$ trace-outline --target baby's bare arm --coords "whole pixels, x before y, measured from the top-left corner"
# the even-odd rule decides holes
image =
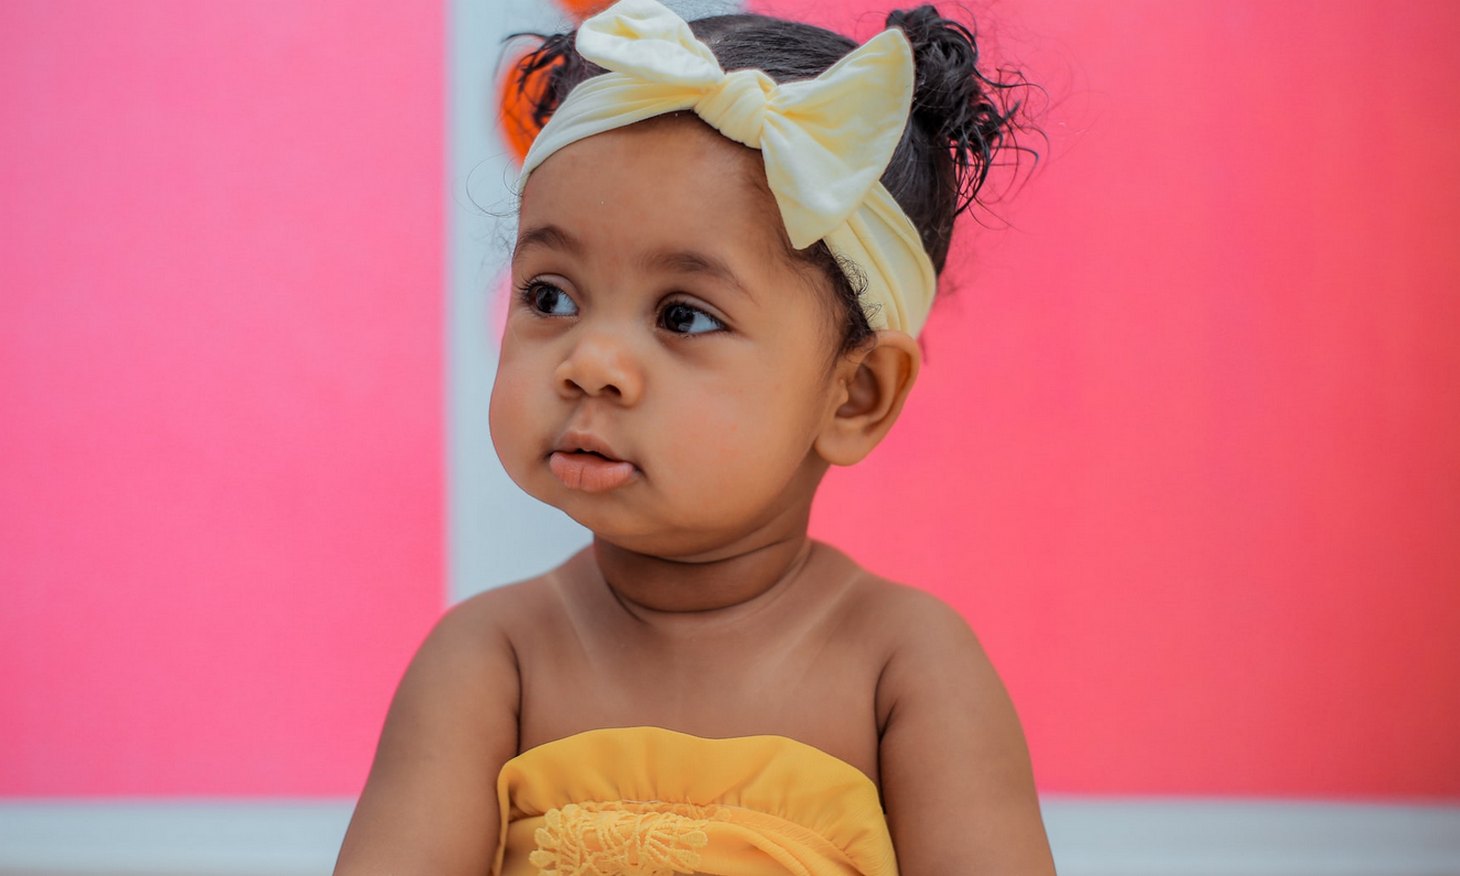
[[[880,748],[882,789],[901,873],[905,876],[958,873],[970,876],[1052,876],[1054,868],[1035,792],[1026,744],[1015,711],[990,661],[963,619],[945,604],[922,594],[906,593],[893,611],[899,628],[907,632],[890,659],[879,686],[878,698],[887,717]]]
[[[491,869],[500,827],[495,785],[500,766],[516,752],[518,676],[510,642],[504,633],[493,592],[458,605],[439,622],[412,661],[392,702],[369,777],[350,823],[334,873],[338,876],[412,876],[416,874],[480,876]]]

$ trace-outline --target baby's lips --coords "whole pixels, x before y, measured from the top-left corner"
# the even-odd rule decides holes
[[[583,451],[603,457],[612,462],[620,462],[625,460],[607,442],[591,432],[573,430],[569,430],[562,435],[553,446],[554,453],[573,453]]]
[[[588,493],[604,492],[624,486],[634,479],[636,471],[632,462],[606,458],[586,452],[569,452],[560,450],[552,453],[548,458],[550,470],[567,488]]]

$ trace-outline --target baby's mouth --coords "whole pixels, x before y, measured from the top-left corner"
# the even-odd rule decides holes
[[[636,467],[630,462],[613,459],[595,451],[572,451],[555,451],[548,457],[549,467],[553,474],[569,489],[590,493],[606,492],[626,485],[636,477]]]

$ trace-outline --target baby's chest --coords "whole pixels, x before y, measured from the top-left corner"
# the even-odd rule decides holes
[[[691,642],[682,647],[636,647],[626,642],[610,648],[573,647],[529,648],[519,652],[520,681],[519,748],[523,750],[577,733],[605,727],[661,727],[712,739],[775,734],[809,744],[861,769],[875,780],[879,731],[876,698],[878,668],[827,641],[814,648],[768,647],[758,650],[707,646],[711,643]]]

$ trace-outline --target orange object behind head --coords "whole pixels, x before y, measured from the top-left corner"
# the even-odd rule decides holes
[[[612,0],[558,0],[558,5],[564,9],[577,21],[581,21],[611,5]]]
[[[534,117],[534,109],[556,64],[530,69],[529,63],[534,51],[528,50],[518,55],[509,66],[503,77],[498,108],[499,127],[516,161],[520,164],[541,128],[541,122]]]
[[[529,71],[524,67],[532,55],[531,49],[516,56],[503,78],[498,109],[500,128],[516,161],[521,163],[545,120],[535,120],[533,110],[556,64],[551,64]],[[576,23],[606,8],[613,0],[558,0],[558,5],[566,11]]]

